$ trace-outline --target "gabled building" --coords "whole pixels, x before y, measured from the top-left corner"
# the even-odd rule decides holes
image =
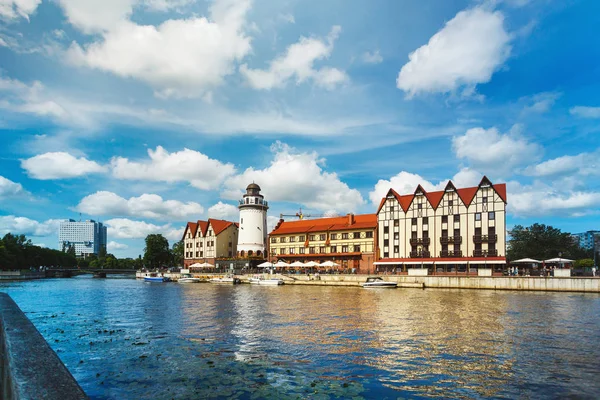
[[[235,257],[237,250],[238,224],[234,222],[209,218],[207,221],[188,222],[183,234],[184,248],[184,266],[187,267],[192,264],[208,262],[214,265],[217,258]]]
[[[506,184],[493,184],[487,177],[483,177],[478,187],[456,188],[450,180],[443,191],[428,192],[419,185],[413,194],[400,195],[391,188],[382,200],[377,211],[378,237],[378,259],[376,263],[380,270],[405,271],[410,267],[427,268],[432,272],[466,271],[472,267],[488,266],[506,263]]]
[[[280,220],[276,227],[269,235],[269,253],[271,261],[282,260],[289,262],[299,261],[304,262],[314,261],[320,263],[327,261],[332,261],[340,265],[340,269],[353,270],[358,273],[369,273],[374,271],[373,263],[375,259],[377,218],[375,214],[356,215],[350,214],[344,217],[325,218],[294,221],[288,221]]]

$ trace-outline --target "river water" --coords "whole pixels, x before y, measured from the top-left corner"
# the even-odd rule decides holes
[[[376,289],[292,286],[268,287],[252,285],[223,286],[210,284],[148,283],[128,278],[95,279],[83,277],[0,284],[0,291],[8,292],[54,349],[89,396],[94,399],[191,399],[195,398],[286,399],[370,398],[383,399],[436,397],[455,398],[598,398],[600,394],[600,295],[585,294],[426,289]]]

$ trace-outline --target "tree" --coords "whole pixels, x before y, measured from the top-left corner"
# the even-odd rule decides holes
[[[74,257],[76,257],[75,247],[74,245],[70,245],[66,253],[71,256]]]
[[[561,257],[573,259],[588,258],[591,256],[591,252],[581,248],[573,240],[570,233],[563,232],[559,229],[542,224],[535,223],[529,227],[525,227],[518,225],[508,232],[510,237],[508,244],[507,256],[509,260],[513,260],[528,257],[542,260],[557,257],[561,254]]]
[[[169,263],[171,256],[168,240],[160,234],[151,234],[146,237],[145,241],[144,258],[143,256],[144,264],[149,268],[158,268]]]
[[[174,265],[177,266],[181,266],[183,265],[184,253],[184,245],[183,241],[178,241],[173,244],[171,252],[172,254],[172,260]]]
[[[590,258],[584,258],[586,259],[581,259],[576,261],[573,265],[577,268],[592,268],[594,265],[594,260]]]

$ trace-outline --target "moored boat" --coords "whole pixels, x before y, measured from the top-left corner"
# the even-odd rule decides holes
[[[192,275],[188,273],[183,273],[185,274],[181,274],[179,280],[178,278],[178,283],[198,283],[202,281],[200,278],[196,278],[192,276]]]
[[[93,274],[93,278],[106,278],[106,272],[97,272]]]
[[[253,284],[264,285],[275,286],[279,285],[283,285],[284,283],[283,279],[277,278],[269,278],[262,276],[256,275],[250,278],[249,279],[249,283]]]
[[[364,288],[397,288],[397,282],[391,282],[383,280],[381,277],[368,277],[366,282],[365,282],[360,285]]]
[[[237,284],[242,283],[240,279],[231,275],[227,275],[223,277],[217,277],[209,279],[210,284],[211,283],[220,284]]]
[[[144,281],[149,282],[169,282],[170,280],[170,278],[162,276],[158,276],[158,275],[154,273],[149,276],[145,276],[144,279]]]

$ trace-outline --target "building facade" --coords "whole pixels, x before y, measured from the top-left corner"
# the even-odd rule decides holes
[[[184,250],[184,268],[196,263],[202,263],[206,262],[215,265],[216,259],[221,258],[234,257],[237,251],[238,231],[238,224],[233,222],[209,218],[207,221],[188,222],[183,234]]]
[[[427,268],[432,272],[465,272],[473,268],[489,267],[493,264],[506,264],[506,184],[493,184],[484,176],[478,187],[456,188],[450,180],[443,191],[427,192],[419,185],[413,194],[401,195],[390,189],[377,210],[378,238],[378,259],[376,263],[379,269],[397,272],[405,271],[409,268]]]
[[[374,271],[373,264],[375,260],[377,218],[376,214],[357,215],[349,214],[345,217],[323,218],[310,220],[288,221],[280,220],[276,227],[269,235],[269,252],[271,260],[283,260],[287,262],[299,261],[304,262],[314,261],[320,263],[327,261],[332,261],[340,265],[341,269],[353,270],[357,273],[369,273]]]
[[[587,250],[591,250],[595,248],[594,247],[595,241],[600,241],[600,231],[596,231],[592,230],[586,232],[574,234],[572,235],[575,239],[580,247]]]
[[[239,202],[240,217],[239,224],[239,233],[237,245],[237,256],[242,258],[247,257],[265,257],[267,245],[267,217],[268,203],[260,193],[261,189],[258,184],[252,183],[246,189],[246,193]]]
[[[59,231],[59,249],[66,249],[73,245],[75,249],[75,253],[77,257],[86,257],[91,254],[98,255],[102,248],[106,249],[107,241],[107,228],[101,223],[93,220],[77,221],[71,219],[60,222]]]

